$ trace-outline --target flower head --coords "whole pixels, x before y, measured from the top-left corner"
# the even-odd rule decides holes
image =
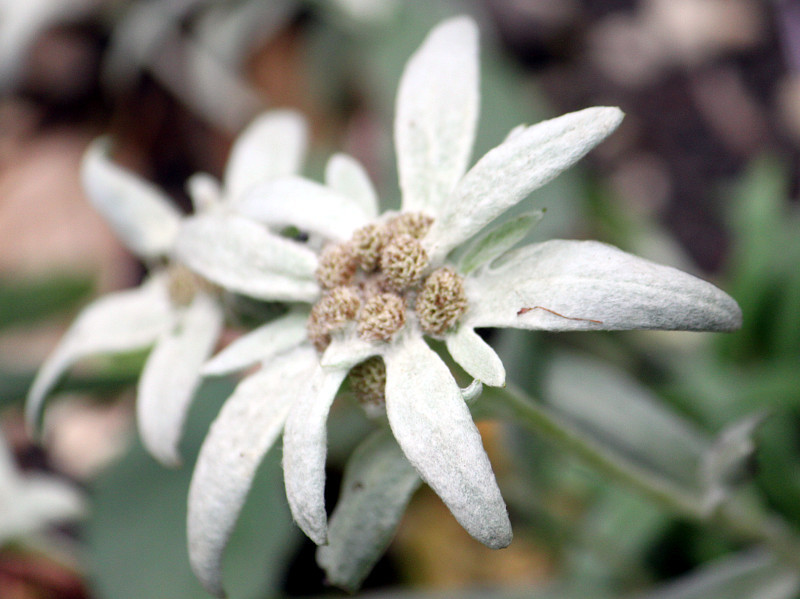
[[[50,475],[39,474],[33,475],[22,475],[18,470],[4,437],[0,433],[0,547],[8,542],[32,533],[38,532],[49,525],[83,518],[87,511],[85,497],[76,489]]]
[[[458,262],[450,259],[451,251],[472,239],[494,219],[577,161],[618,126],[623,114],[616,108],[595,107],[516,130],[468,170],[478,111],[477,26],[467,17],[448,20],[434,29],[406,66],[397,97],[395,137],[402,197],[401,213],[378,216],[374,190],[359,163],[341,154],[330,160],[323,185],[294,176],[257,185],[234,205],[239,213],[275,228],[290,225],[309,233],[308,247],[324,247],[316,274],[317,296],[298,294],[292,299],[314,304],[303,327],[303,311],[294,311],[234,343],[208,364],[205,370],[220,372],[262,361],[262,370],[244,380],[223,408],[201,451],[190,492],[189,511],[190,554],[196,572],[209,590],[221,593],[220,556],[259,461],[283,428],[284,473],[290,508],[300,528],[319,545],[327,542],[327,519],[324,501],[327,414],[347,374],[355,377],[352,387],[384,408],[390,426],[405,456],[471,535],[493,549],[509,545],[512,535],[506,508],[464,396],[447,366],[424,338],[441,338],[455,361],[477,380],[496,387],[505,384],[505,372],[498,356],[474,330],[483,326],[554,330],[651,329],[732,330],[740,324],[738,305],[717,288],[690,275],[640,259],[602,243],[558,240],[512,249],[527,230],[528,216],[507,223],[474,240]],[[193,266],[203,274],[208,269],[198,261]]]
[[[305,140],[304,123],[298,115],[286,111],[270,113],[256,120],[235,142],[222,187],[210,177],[201,175],[192,180],[189,188],[197,210],[193,216],[183,217],[161,190],[114,164],[107,156],[107,142],[101,139],[90,146],[83,161],[82,178],[87,195],[129,249],[150,266],[150,274],[139,288],[108,294],[85,308],[39,371],[28,395],[27,412],[31,426],[36,422],[45,397],[65,371],[84,358],[102,354],[131,351],[153,346],[142,371],[137,393],[137,416],[139,431],[148,450],[163,463],[175,466],[180,460],[177,447],[189,404],[201,379],[201,368],[215,347],[224,319],[218,288],[207,278],[190,271],[191,261],[178,259],[175,252],[180,231],[187,228],[234,228],[239,222],[225,207],[259,180],[295,173],[304,152]],[[230,247],[208,247],[205,254],[221,261],[230,255]],[[261,228],[247,221],[242,227],[256,232],[249,241],[261,242]],[[272,273],[274,268],[263,268],[262,263],[249,266],[254,272]],[[259,290],[246,287],[246,292],[255,293]]]

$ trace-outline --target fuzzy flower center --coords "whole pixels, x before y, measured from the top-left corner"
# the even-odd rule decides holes
[[[368,413],[380,414],[385,408],[385,398],[386,370],[384,361],[381,357],[375,356],[364,361],[352,368],[349,374],[351,388],[357,400],[364,406]]]
[[[425,333],[439,337],[453,327],[468,307],[462,279],[451,267],[444,267],[431,271],[429,257],[421,242],[434,220],[423,213],[402,213],[383,222],[370,224],[358,229],[348,241],[326,245],[321,255],[315,277],[323,291],[322,297],[312,308],[307,327],[309,338],[320,353],[329,345],[333,334],[351,328],[361,339],[372,342],[389,341],[412,319],[416,319]]]

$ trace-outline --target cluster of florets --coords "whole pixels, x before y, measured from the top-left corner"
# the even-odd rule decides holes
[[[315,276],[323,291],[322,298],[313,306],[308,322],[308,334],[316,349],[321,352],[328,346],[333,335],[352,326],[361,339],[372,342],[388,341],[405,326],[409,318],[415,318],[424,332],[436,336],[443,335],[468,308],[462,278],[452,268],[444,267],[430,272],[428,255],[421,241],[433,222],[432,218],[421,213],[402,213],[383,222],[366,225],[355,232],[349,241],[327,245],[323,250]]]
[[[352,392],[368,413],[374,415],[380,414],[385,405],[386,368],[382,357],[373,356],[355,366],[350,370],[349,377]]]

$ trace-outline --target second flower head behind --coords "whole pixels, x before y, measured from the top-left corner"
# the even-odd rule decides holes
[[[185,418],[201,377],[201,367],[212,353],[222,330],[224,315],[222,290],[191,271],[174,250],[182,228],[222,228],[249,239],[251,246],[278,248],[289,242],[268,234],[261,226],[232,213],[229,208],[234,199],[257,182],[298,172],[304,156],[306,142],[305,123],[300,115],[290,111],[272,111],[255,120],[235,141],[221,183],[207,175],[197,175],[188,183],[195,210],[192,215],[183,215],[168,196],[149,182],[115,163],[109,156],[110,142],[102,138],[89,145],[82,163],[81,176],[86,195],[128,249],[146,265],[149,274],[139,287],[107,294],[85,307],[39,370],[29,392],[26,409],[31,429],[36,429],[44,401],[68,369],[87,358],[149,349],[138,383],[136,409],[139,434],[150,453],[163,464],[177,466],[181,460],[178,447]],[[279,299],[284,282],[277,267],[269,283],[269,299]],[[219,261],[233,258],[224,244],[208,244],[204,249]],[[303,293],[311,299],[318,293],[312,279],[304,285],[292,285],[292,299]],[[264,285],[263,276],[258,285],[233,289],[259,297]],[[316,262],[312,251],[306,250],[305,260],[312,265]],[[243,255],[236,253],[233,259],[242,262]]]
[[[237,212],[278,230],[289,225],[309,234],[307,247],[320,246],[316,264],[303,263],[296,272],[297,296],[287,287],[279,299],[310,304],[240,339],[208,363],[206,373],[220,373],[261,361],[262,369],[241,383],[214,423],[197,462],[189,503],[190,552],[195,570],[208,589],[221,593],[220,556],[258,464],[283,429],[283,461],[287,496],[296,523],[319,545],[327,542],[327,517],[324,502],[327,413],[345,377],[371,410],[385,410],[390,428],[408,460],[472,536],[493,549],[507,546],[512,537],[507,511],[462,390],[439,355],[428,346],[425,337],[443,340],[453,359],[478,382],[498,387],[506,383],[502,361],[474,329],[489,326],[552,330],[648,329],[733,330],[742,318],[737,303],[713,285],[669,267],[657,265],[598,242],[555,240],[514,249],[536,218],[525,214],[475,238],[496,218],[577,161],[616,128],[624,116],[618,108],[595,107],[518,129],[468,169],[479,105],[477,27],[471,19],[460,16],[436,27],[409,61],[401,79],[396,105],[395,141],[402,198],[401,212],[379,216],[375,193],[363,168],[351,158],[338,154],[329,161],[323,185],[295,176],[257,185],[232,206]],[[210,241],[205,231],[183,227],[176,249],[186,263],[211,280],[225,285],[214,257],[202,258]],[[252,277],[252,269],[245,264],[225,270],[226,279]],[[244,240],[232,239],[244,255],[252,255]],[[308,277],[316,279],[315,297],[308,298]],[[458,260],[451,260],[453,250],[469,242]],[[264,285],[276,273],[264,269]]]

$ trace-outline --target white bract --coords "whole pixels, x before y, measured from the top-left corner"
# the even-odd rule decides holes
[[[137,392],[137,421],[142,440],[152,455],[169,466],[180,463],[178,444],[189,404],[201,379],[201,368],[214,349],[223,325],[223,312],[218,289],[189,270],[192,262],[175,259],[176,244],[181,230],[235,231],[243,218],[230,214],[226,206],[258,181],[296,173],[305,152],[305,123],[299,115],[288,111],[278,111],[261,116],[235,141],[222,187],[208,175],[199,175],[189,183],[196,214],[185,218],[159,189],[109,161],[104,140],[97,141],[87,150],[82,169],[83,184],[93,205],[104,215],[126,246],[152,268],[142,286],[101,297],[84,309],[39,371],[29,393],[26,409],[30,425],[36,425],[45,396],[72,365],[86,357],[143,349],[153,345],[142,372]],[[286,264],[283,253],[269,254],[261,244],[263,228],[246,220],[242,225],[247,231],[256,230],[247,241],[260,250],[258,263],[248,265],[252,272],[268,278],[278,289],[283,279],[276,271]],[[202,256],[208,261],[223,262],[233,256],[242,259],[233,238],[206,245]],[[301,246],[297,251],[307,259],[312,274],[316,261],[312,253]],[[236,289],[235,281],[216,281]],[[245,290],[254,295],[257,290],[245,285]],[[302,285],[291,288],[298,295]],[[271,235],[266,244],[275,241]]]
[[[395,134],[402,199],[401,213],[378,216],[376,195],[361,165],[341,154],[329,161],[324,186],[295,176],[257,185],[233,204],[240,213],[272,227],[293,226],[309,234],[308,248],[321,247],[315,277],[316,301],[309,312],[293,311],[236,342],[206,365],[206,372],[221,373],[262,361],[263,369],[243,381],[223,408],[201,450],[190,491],[188,524],[191,563],[208,590],[222,595],[220,557],[260,460],[283,429],[284,476],[289,504],[299,527],[320,546],[328,541],[324,498],[327,415],[342,382],[349,376],[351,389],[373,410],[384,410],[394,435],[408,460],[472,536],[493,549],[509,545],[512,535],[507,512],[479,434],[465,401],[480,384],[462,392],[445,363],[423,337],[442,339],[454,360],[480,383],[503,386],[506,373],[498,356],[474,330],[483,326],[549,330],[652,329],[729,330],[738,328],[741,316],[737,303],[713,285],[671,268],[654,264],[598,242],[557,240],[511,250],[537,218],[526,214],[475,240],[458,263],[448,259],[454,249],[471,239],[494,219],[581,158],[617,127],[623,116],[618,108],[595,107],[516,130],[468,170],[479,104],[477,26],[467,17],[451,19],[434,29],[406,66],[398,92]],[[178,244],[186,261],[209,241],[198,233]],[[213,260],[194,260],[191,267],[207,276],[219,270]],[[309,301],[310,291],[297,285],[294,298],[280,290],[282,300]],[[251,277],[248,264],[231,265],[230,279]]]

